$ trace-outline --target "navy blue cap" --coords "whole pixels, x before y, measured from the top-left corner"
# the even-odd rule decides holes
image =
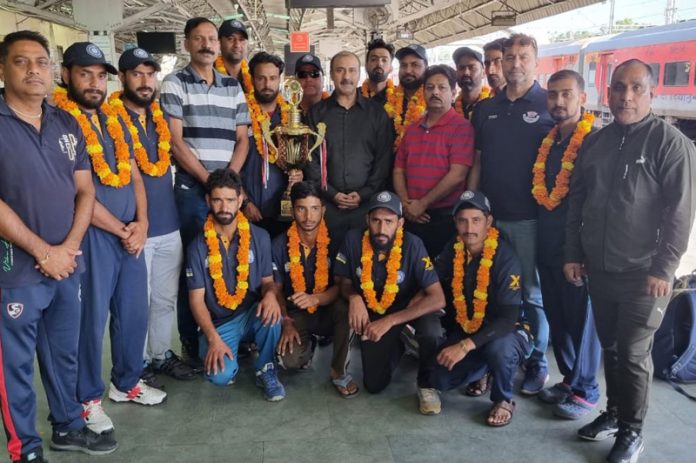
[[[240,32],[248,40],[248,33],[246,28],[242,22],[236,19],[230,19],[225,21],[219,26],[218,33],[219,37],[229,37],[232,33],[236,32]]]
[[[459,47],[453,52],[452,58],[455,64],[456,65],[460,58],[464,56],[469,56],[477,60],[483,65],[483,58],[480,52],[468,47]]]
[[[406,56],[410,54],[414,54],[423,60],[427,62],[427,56],[425,48],[418,44],[411,44],[407,46],[400,49],[395,53],[395,57],[399,60]]]
[[[472,206],[477,209],[478,209],[487,214],[491,212],[491,208],[489,200],[482,192],[468,190],[463,192],[458,201],[453,208],[452,214],[455,216],[459,209],[465,206]]]
[[[400,217],[403,215],[401,199],[395,193],[385,190],[374,195],[370,200],[367,211],[368,213],[375,209],[381,208],[385,208],[395,213]]]
[[[118,72],[114,66],[106,61],[104,54],[98,46],[90,42],[75,42],[63,52],[63,66],[69,67],[73,65],[87,66],[96,65],[103,65],[110,74],[118,74]]]
[[[321,60],[315,55],[310,53],[308,53],[301,56],[296,60],[295,67],[295,73],[297,73],[299,67],[303,65],[309,64],[314,66],[323,73],[324,72],[321,64]]]
[[[152,55],[147,51],[142,48],[135,47],[137,48],[132,48],[125,51],[121,54],[118,64],[119,71],[124,72],[128,70],[132,70],[142,64],[152,65],[158,73],[161,70],[160,66]]]

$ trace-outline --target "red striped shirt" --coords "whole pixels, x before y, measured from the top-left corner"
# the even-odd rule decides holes
[[[405,171],[408,197],[412,199],[420,199],[436,186],[448,172],[452,163],[472,167],[474,159],[474,131],[471,123],[458,114],[454,109],[450,109],[431,128],[425,125],[426,115],[417,122],[408,126],[396,154],[395,166]],[[466,186],[464,181],[447,196],[432,204],[430,208],[443,208],[453,206]]]

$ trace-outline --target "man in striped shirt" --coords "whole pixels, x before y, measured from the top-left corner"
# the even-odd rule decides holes
[[[168,116],[171,135],[171,150],[176,161],[175,196],[181,224],[180,230],[184,249],[202,229],[208,210],[205,200],[204,184],[210,172],[222,167],[240,172],[248,153],[248,126],[251,121],[245,98],[241,86],[235,78],[223,75],[214,69],[214,62],[219,50],[218,31],[214,23],[206,18],[199,17],[188,20],[185,27],[185,49],[190,53],[191,61],[186,67],[169,75],[164,79],[161,90],[161,107]],[[178,326],[183,348],[183,356],[196,366],[200,366],[198,359],[198,345],[195,322],[191,314],[185,289],[187,284],[181,283],[178,300]]]
[[[454,110],[452,106],[456,87],[456,73],[450,66],[436,65],[426,69],[424,90],[427,109],[426,114],[417,122],[408,127],[396,155],[393,179],[395,190],[402,200],[406,219],[406,229],[422,239],[430,256],[436,257],[444,245],[455,233],[451,215],[452,206],[457,202],[459,196],[466,188],[466,178],[474,159],[474,137],[472,125]]]

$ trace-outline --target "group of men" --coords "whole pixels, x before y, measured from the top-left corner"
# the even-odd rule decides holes
[[[191,57],[189,65],[165,77],[157,92],[158,61],[142,47],[123,51],[116,70],[92,42],[74,43],[64,53],[59,84],[46,102],[52,83],[48,42],[40,34],[26,30],[7,35],[0,45],[0,130],[4,142],[0,150],[0,313],[0,404],[12,462],[45,462],[37,430],[32,364],[36,352],[51,413],[51,448],[105,455],[117,449],[113,424],[102,407],[102,341],[109,314],[112,365],[108,395],[112,401],[156,405],[167,399],[156,374],[189,381],[201,373],[216,386],[235,382],[241,357],[253,347],[255,380],[269,402],[286,397],[277,369],[310,369],[318,335],[334,341],[329,379],[341,397],[354,398],[361,389],[348,370],[352,339],[359,337],[365,390],[377,394],[390,384],[410,333],[417,342],[419,411],[430,416],[441,412],[440,392],[464,386],[470,396],[491,395],[488,426],[507,426],[514,414],[513,381],[520,365],[525,371],[520,391],[553,405],[554,415],[569,419],[582,418],[596,407],[600,394],[596,374],[604,351],[607,410],[579,430],[579,437],[596,441],[616,436],[608,462],[635,462],[644,448],[642,433],[652,372],[649,349],[669,298],[671,280],[686,247],[696,205],[694,144],[650,111],[652,69],[636,59],[615,66],[608,97],[615,122],[600,130],[593,129],[593,116],[583,111],[585,80],[571,69],[552,74],[544,90],[535,79],[537,48],[534,38],[520,33],[486,44],[483,54],[464,46],[453,52],[453,66],[429,65],[425,49],[417,43],[397,50],[379,38],[367,44],[366,79],[359,87],[361,63],[357,55],[342,50],[329,61],[334,93],[324,94],[322,60],[309,53],[295,62],[295,75],[304,90],[300,108],[305,123],[315,130],[325,124],[325,153],[286,173],[276,165],[279,153],[265,138],[261,127],[287,123],[291,108],[280,92],[285,64],[280,57],[261,51],[247,61],[248,34],[242,22],[226,19],[219,28],[206,17],[187,21],[184,45]],[[549,333],[562,379],[550,387],[546,355]],[[292,221],[278,220],[280,198],[290,192]],[[123,89],[107,96],[107,74],[117,74]],[[176,317],[183,358],[173,353],[171,340]],[[399,85],[390,79],[394,57],[399,61]]]

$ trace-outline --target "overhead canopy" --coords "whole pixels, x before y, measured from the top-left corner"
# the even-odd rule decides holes
[[[286,0],[94,0],[111,4],[123,1],[123,18],[114,18],[111,28],[115,31],[117,48],[122,47],[124,43],[134,43],[136,31],[182,32],[187,19],[196,16],[205,16],[218,23],[224,19],[234,17],[243,21],[249,29],[253,48],[280,53],[288,41],[288,30],[300,30],[310,32],[310,40],[325,57],[337,48],[361,52],[374,33],[378,33],[398,47],[415,42],[431,47],[462,39],[480,36],[502,28],[490,25],[494,16],[513,18],[517,25],[596,3],[601,0],[392,0],[385,6],[357,8],[288,9]],[[84,29],[73,17],[73,0],[0,0],[0,7],[68,26]]]

